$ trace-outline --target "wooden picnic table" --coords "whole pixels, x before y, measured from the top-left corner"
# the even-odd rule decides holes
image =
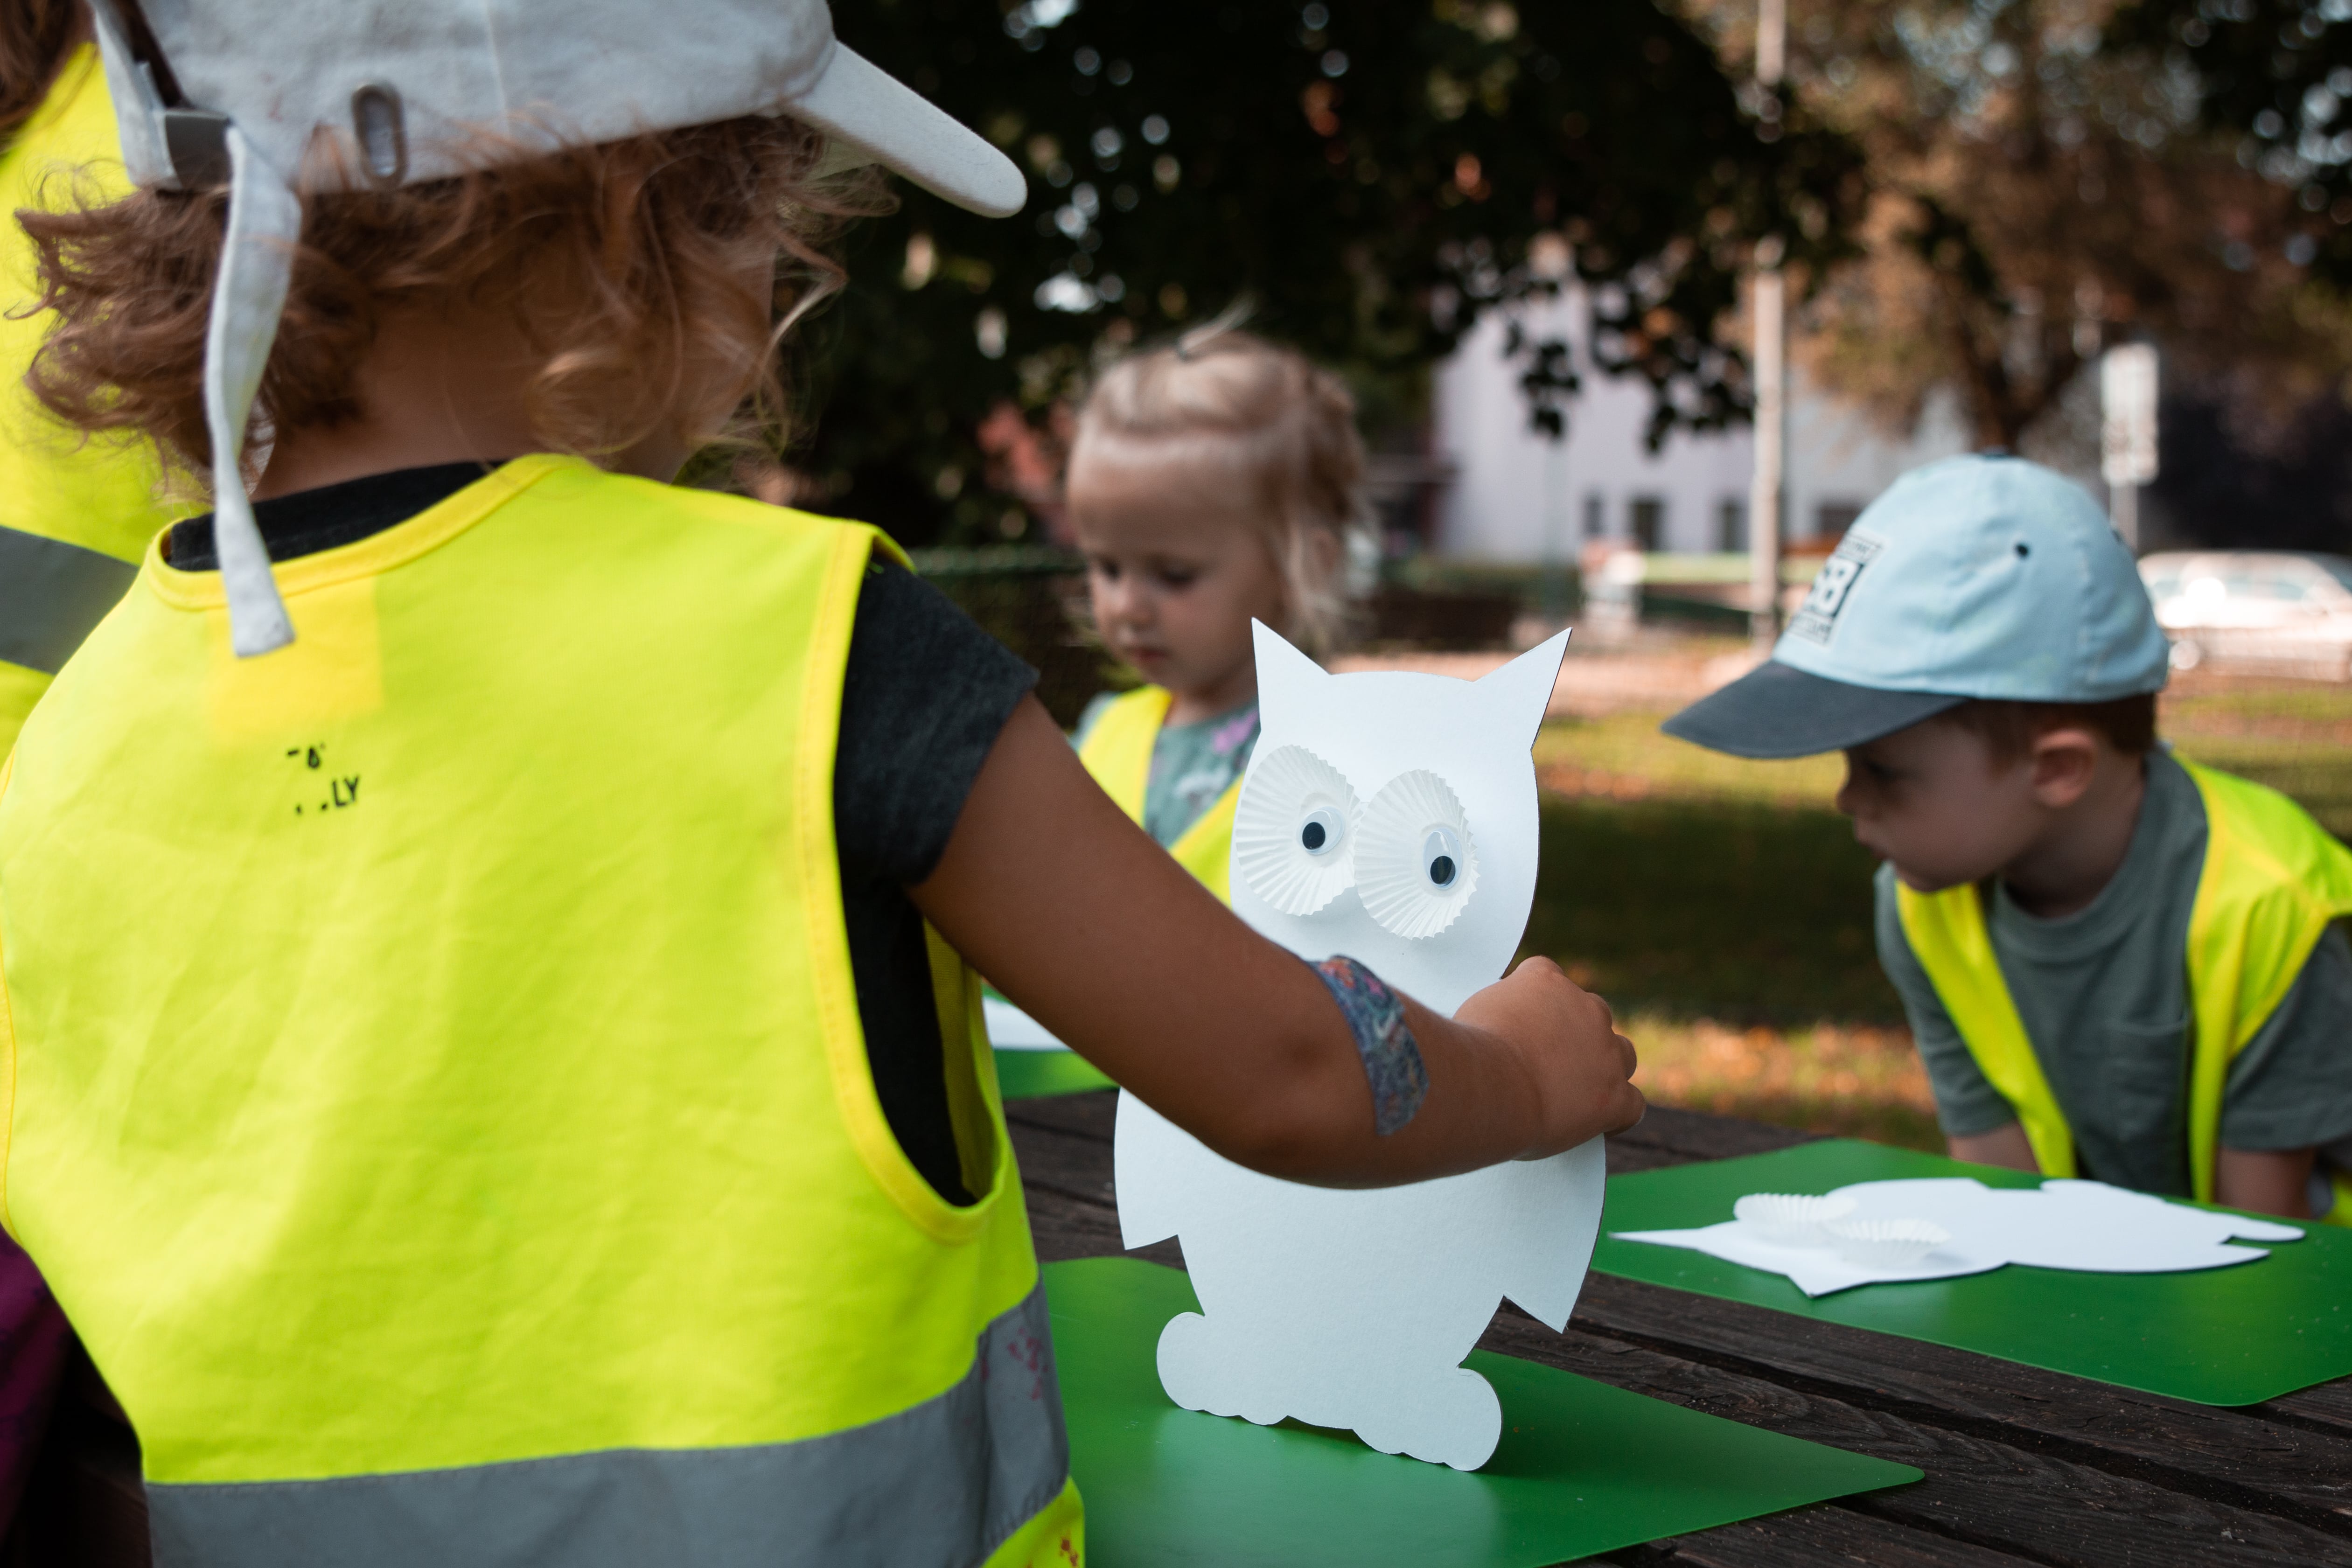
[[[1680,1568],[1749,1568],[1806,1563],[1868,1563],[1876,1568],[2026,1568],[2031,1565],[2352,1564],[2352,1377],[2242,1409],[2199,1406],[1957,1350],[1596,1273],[1589,1276],[1567,1333],[1558,1336],[1506,1303],[1481,1342],[1482,1348],[1544,1363],[1606,1384],[1801,1438],[1918,1467],[1925,1481],[1626,1550],[1603,1561]],[[1120,1253],[1110,1152],[1116,1095],[1108,1091],[1007,1104],[1040,1257],[1048,1261]],[[1638,1128],[1608,1143],[1612,1175],[1790,1147],[1809,1135],[1738,1120],[1654,1107]],[[1171,1240],[1138,1255],[1181,1267],[1181,1249]]]
[[[1568,1333],[1558,1336],[1506,1304],[1481,1345],[1724,1417],[1918,1467],[1927,1480],[1620,1552],[1605,1560],[1651,1568],[1753,1568],[1810,1563],[1865,1563],[1876,1568],[2026,1568],[2030,1565],[2352,1565],[2352,1377],[2244,1409],[2200,1406],[1956,1350],[1594,1273],[1587,1281]],[[144,1568],[147,1546],[135,1441],[86,1373],[69,1391],[5,1568]],[[1039,1254],[1047,1261],[1120,1253],[1110,1150],[1116,1095],[1108,1091],[1008,1104]],[[1612,1174],[1763,1152],[1806,1141],[1805,1134],[1656,1107],[1638,1128],[1608,1145]],[[1181,1267],[1172,1240],[1139,1255]]]

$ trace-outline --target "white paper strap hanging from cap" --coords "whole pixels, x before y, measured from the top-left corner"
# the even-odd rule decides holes
[[[301,205],[281,174],[234,122],[199,111],[189,116],[199,141],[210,141],[211,126],[219,126],[230,179],[230,204],[208,320],[202,388],[214,464],[215,553],[222,570],[235,651],[240,657],[266,653],[295,640],[243,485],[239,463],[252,404],[280,321],[301,221]],[[173,151],[174,112],[165,108],[152,67],[137,58],[124,19],[111,0],[93,0],[92,14],[128,172],[136,182],[185,189]]]
[[[265,653],[292,643],[295,634],[273,577],[268,558],[243,483],[239,462],[252,407],[286,301],[303,211],[295,193],[232,122],[225,131],[232,171],[228,217],[207,330],[204,392],[214,472],[215,550],[223,578],[235,652],[242,658]]]

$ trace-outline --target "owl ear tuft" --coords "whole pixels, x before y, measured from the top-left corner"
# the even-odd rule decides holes
[[[1546,715],[1571,632],[1566,630],[1477,681],[1476,688],[1503,724],[1523,726],[1529,747]]]
[[[1262,734],[1280,727],[1313,702],[1318,686],[1332,677],[1317,663],[1265,623],[1252,620]]]

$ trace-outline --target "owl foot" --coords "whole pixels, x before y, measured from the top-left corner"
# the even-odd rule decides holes
[[[1499,1441],[1502,1417],[1499,1400],[1490,1385],[1480,1375],[1465,1368],[1448,1368],[1433,1378],[1399,1386],[1384,1408],[1359,1422],[1354,1430],[1366,1444],[1384,1453],[1399,1454],[1463,1470],[1475,1470],[1491,1458]]]
[[[1169,1322],[1158,1342],[1157,1364],[1163,1389],[1173,1402],[1185,1408],[1226,1416],[1237,1416],[1258,1425],[1274,1425],[1288,1414],[1278,1393],[1255,1385],[1246,1372],[1246,1361],[1226,1343],[1212,1321],[1199,1313],[1181,1313]]]

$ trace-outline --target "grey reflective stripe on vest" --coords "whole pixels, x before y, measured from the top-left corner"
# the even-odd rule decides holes
[[[148,1486],[156,1568],[775,1568],[802,1564],[961,1568],[980,1563],[1061,1492],[1067,1477],[1067,1447],[1042,1283],[982,1334],[973,1368],[948,1392],[886,1419],[820,1437],[769,1446],[706,1449],[625,1449],[451,1469],[289,1482]]]
[[[0,659],[54,674],[125,592],[136,576],[137,567],[103,553],[11,528],[0,527]]]

